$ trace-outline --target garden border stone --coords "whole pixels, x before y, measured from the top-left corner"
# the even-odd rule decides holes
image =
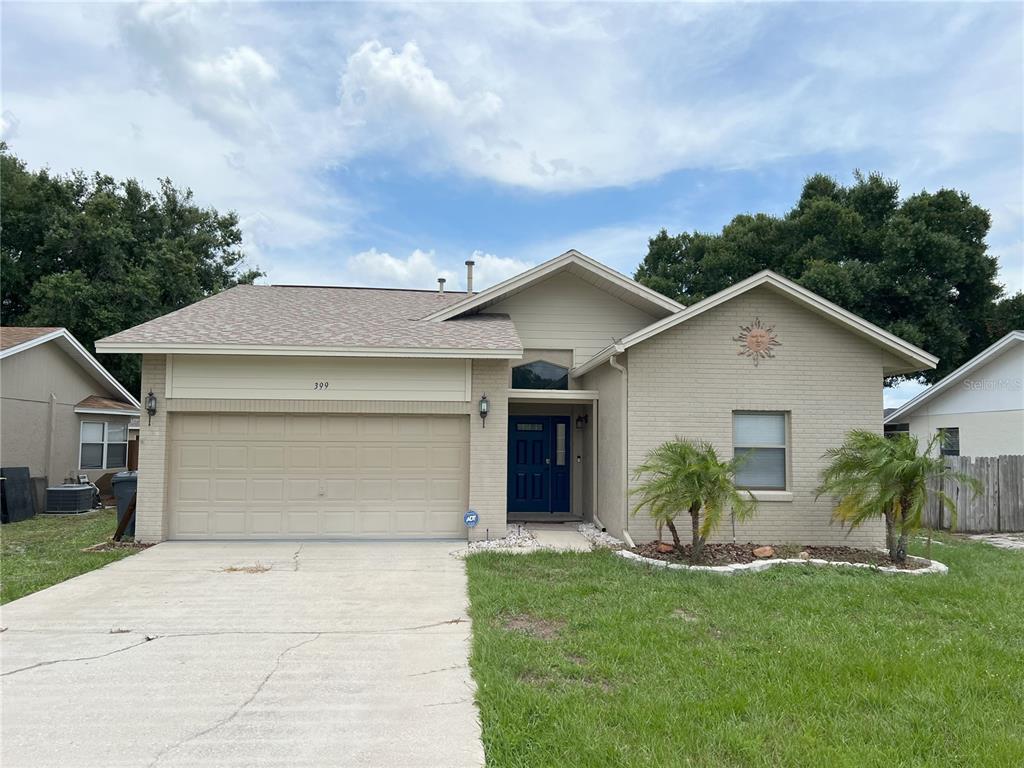
[[[945,564],[934,560],[928,561],[921,558],[910,558],[917,561],[929,563],[926,567],[915,569],[901,569],[890,566],[878,566],[866,563],[855,563],[843,561],[830,561],[818,558],[805,559],[799,558],[778,558],[764,559],[749,563],[740,563],[718,566],[689,565],[680,563],[672,563],[642,556],[627,550],[617,550],[615,554],[629,560],[649,565],[654,567],[729,575],[742,572],[760,572],[778,565],[799,564],[819,566],[832,566],[868,569],[891,574],[915,575],[934,574],[947,574],[949,570]]]

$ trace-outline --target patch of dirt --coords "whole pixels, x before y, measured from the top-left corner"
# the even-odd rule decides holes
[[[688,623],[696,623],[699,619],[696,613],[680,608],[675,610],[671,613],[673,617]]]
[[[555,672],[543,673],[528,671],[520,676],[520,681],[526,684],[537,687],[578,685],[582,686],[599,688],[604,692],[608,693],[614,690],[614,686],[606,680],[598,679],[588,675],[581,677],[572,677]]]
[[[253,565],[239,566],[231,566],[221,569],[223,572],[232,573],[247,573],[251,574],[267,572],[273,567],[257,563]]]
[[[674,563],[690,565],[721,566],[733,564],[745,564],[765,559],[790,558],[818,559],[834,562],[864,563],[876,566],[895,566],[905,570],[914,570],[928,566],[927,561],[910,557],[906,563],[898,565],[885,552],[842,546],[818,546],[772,545],[775,551],[774,558],[759,558],[753,554],[754,549],[765,545],[753,544],[710,543],[705,545],[699,559],[692,559],[692,545],[687,545],[668,553],[659,552],[657,540],[634,547],[631,551],[644,557]]]
[[[502,625],[505,630],[520,632],[544,640],[551,640],[556,638],[564,627],[566,622],[542,619],[528,614],[514,614],[504,618]]]
[[[115,541],[111,538],[103,542],[81,549],[81,551],[86,553],[114,551],[122,549],[130,549],[143,550],[155,545],[147,543],[141,543],[130,540]]]

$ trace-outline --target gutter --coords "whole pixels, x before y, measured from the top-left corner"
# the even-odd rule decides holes
[[[622,387],[621,410],[621,419],[623,435],[621,451],[624,514],[623,535],[631,547],[634,545],[627,531],[629,518],[628,490],[629,486],[628,459],[628,370],[618,362],[617,353],[611,355],[608,359],[609,365],[621,374]]]

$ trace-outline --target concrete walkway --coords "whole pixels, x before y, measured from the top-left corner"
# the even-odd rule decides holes
[[[167,543],[2,607],[2,765],[16,767],[171,766],[478,766],[484,763],[472,680],[467,665],[470,635],[464,563],[449,556],[453,542],[380,543]]]
[[[593,548],[591,544],[577,529],[576,524],[552,523],[530,523],[525,526],[532,534],[540,549],[559,551],[589,551]]]

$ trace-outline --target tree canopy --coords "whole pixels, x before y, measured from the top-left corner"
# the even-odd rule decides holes
[[[96,340],[183,307],[239,283],[249,283],[263,273],[243,268],[242,234],[236,213],[222,214],[194,203],[191,189],[179,189],[168,179],[161,179],[158,191],[150,192],[134,179],[119,181],[101,173],[56,175],[45,169],[32,171],[0,142],[0,178],[3,195],[0,223],[0,307],[3,325],[64,326],[91,351]],[[140,390],[139,360],[136,356],[100,355],[99,359],[132,393]]]
[[[991,224],[989,212],[974,204],[966,193],[954,190],[924,191],[901,200],[898,183],[875,173],[865,175],[855,171],[853,184],[845,186],[825,174],[809,177],[795,206],[783,217],[761,214],[737,216],[718,233],[686,232],[672,236],[664,228],[649,241],[648,253],[634,276],[638,281],[686,304],[697,302],[763,269],[771,269],[941,358],[937,370],[922,373],[926,381],[938,380],[1012,329],[1024,328],[1024,292],[1003,299],[1003,287],[997,283],[997,261],[984,242]]]

